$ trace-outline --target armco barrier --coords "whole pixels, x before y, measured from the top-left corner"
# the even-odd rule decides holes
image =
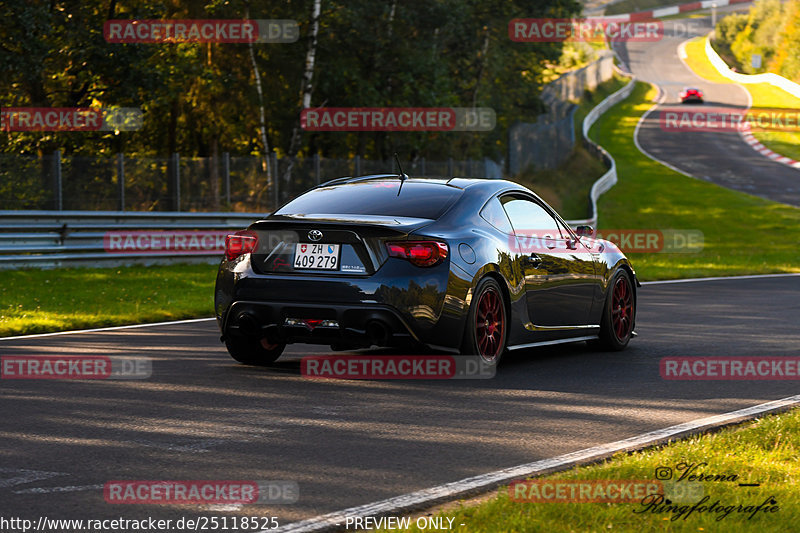
[[[242,229],[265,215],[252,213],[99,212],[79,211],[0,211],[0,269],[31,268],[50,268],[68,266],[114,266],[134,264],[162,264],[178,262],[213,262],[219,260],[223,251],[220,246],[225,234]],[[152,244],[160,240],[159,249],[153,250]]]
[[[710,40],[707,36],[705,39],[705,51],[709,60],[721,75],[735,82],[744,84],[767,83],[783,90],[800,99],[800,84],[793,82],[786,78],[774,73],[750,74],[744,74],[732,71],[722,58],[717,53],[710,44]]]
[[[217,213],[78,211],[0,211],[0,269],[33,268],[50,268],[70,266],[114,266],[136,264],[165,264],[179,262],[213,262],[220,259],[223,250],[217,245],[212,251],[205,246],[173,253],[149,249],[153,236],[162,233],[174,237],[178,233],[184,236],[219,234],[243,229],[252,222],[267,215],[254,213]],[[632,78],[627,85],[601,102],[584,118],[582,129],[584,142],[609,163],[609,170],[593,184],[590,194],[593,215],[588,219],[566,221],[573,226],[588,224],[596,227],[598,218],[597,199],[617,182],[616,166],[613,157],[604,149],[589,139],[588,132],[596,120],[612,106],[629,96],[635,84],[635,78],[627,73],[621,73]],[[137,246],[138,235],[149,237],[144,246]],[[136,249],[132,252],[124,244],[129,240]],[[112,250],[114,242],[122,244],[120,249]]]
[[[633,22],[649,20],[671,16],[683,13],[687,13],[704,9],[719,8],[730,5],[748,3],[754,0],[704,0],[678,5],[668,6],[645,11],[623,14],[605,16],[605,18],[612,19],[617,22]]]
[[[800,99],[800,84],[774,73],[752,74],[742,74],[731,70],[727,64],[717,53],[710,44],[712,32],[705,40],[705,52],[708,59],[720,74],[736,83],[742,84],[765,83],[781,89]],[[758,152],[774,161],[796,169],[800,170],[800,162],[776,152],[768,148],[758,141],[750,130],[739,132],[745,142]],[[682,47],[687,43],[682,43]]]
[[[619,73],[631,78],[629,83],[623,88],[609,96],[591,110],[583,120],[582,131],[584,142],[594,151],[609,164],[609,170],[594,183],[590,191],[591,217],[587,219],[565,221],[572,226],[590,225],[596,228],[599,215],[597,205],[598,198],[616,184],[617,180],[616,164],[612,156],[601,146],[593,142],[588,135],[590,129],[600,116],[613,106],[629,96],[635,86],[636,79],[633,75],[618,70]]]

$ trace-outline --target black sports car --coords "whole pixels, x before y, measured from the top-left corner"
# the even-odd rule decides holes
[[[233,358],[245,364],[268,364],[279,358],[287,343],[325,344],[340,350],[374,346],[424,348],[481,355],[487,362],[497,362],[505,350],[585,340],[609,350],[622,350],[634,334],[637,280],[629,261],[612,242],[592,239],[589,225],[574,231],[543,201],[524,186],[503,180],[473,179],[425,179],[391,175],[336,179],[308,191],[245,230],[229,236],[216,281],[215,309],[223,340]]]

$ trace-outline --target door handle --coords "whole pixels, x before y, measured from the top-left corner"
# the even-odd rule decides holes
[[[530,265],[534,268],[538,268],[540,267],[542,263],[542,259],[537,254],[533,253],[532,253],[526,257],[527,263]]]

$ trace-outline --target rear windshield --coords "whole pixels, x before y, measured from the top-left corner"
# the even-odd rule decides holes
[[[403,184],[399,196],[400,179],[395,180],[373,181],[330,186],[313,190],[295,199],[277,211],[276,215],[348,214],[393,216],[432,219],[438,219],[463,193],[463,189],[438,183],[407,181]]]

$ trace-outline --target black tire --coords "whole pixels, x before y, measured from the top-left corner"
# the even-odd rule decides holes
[[[499,362],[506,350],[508,327],[509,322],[506,303],[500,285],[493,279],[488,277],[481,280],[476,287],[468,315],[462,342],[461,353],[465,355],[479,355],[486,363],[495,365]]]
[[[243,364],[257,366],[267,366],[276,361],[281,355],[286,345],[282,344],[270,345],[266,343],[266,340],[260,340],[249,337],[235,337],[233,336],[226,339],[225,343],[228,351],[232,358]]]
[[[632,336],[636,310],[636,300],[631,277],[625,270],[618,270],[613,277],[608,289],[600,326],[601,326],[599,339],[589,344],[605,351],[620,351],[626,348]]]

